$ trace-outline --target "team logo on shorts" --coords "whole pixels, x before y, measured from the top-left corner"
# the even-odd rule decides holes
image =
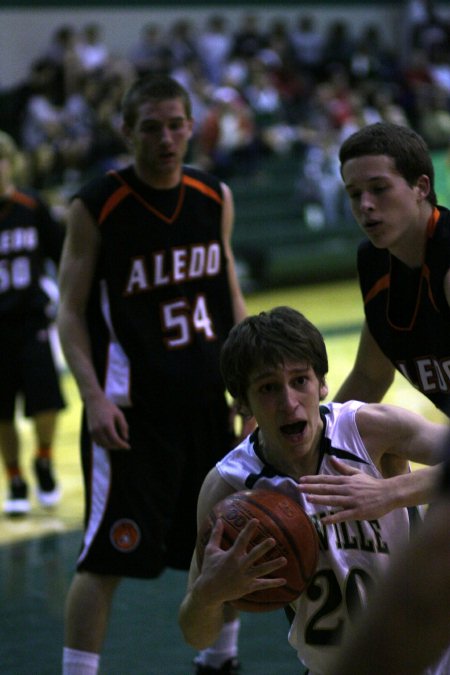
[[[116,549],[123,553],[128,553],[134,551],[140,543],[141,537],[141,532],[139,527],[134,521],[127,519],[122,519],[114,523],[110,531],[110,538],[111,542]]]

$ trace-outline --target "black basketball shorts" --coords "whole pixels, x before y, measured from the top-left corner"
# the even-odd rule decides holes
[[[5,319],[0,332],[0,371],[1,375],[0,398],[0,420],[12,420],[16,412],[16,405],[19,397],[23,398],[23,413],[28,417],[49,410],[61,410],[65,405],[59,382],[59,374],[56,366],[49,335],[49,329],[45,324],[33,323],[28,323],[8,325]]]

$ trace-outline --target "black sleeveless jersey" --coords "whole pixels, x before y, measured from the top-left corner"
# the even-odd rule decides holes
[[[444,293],[443,280],[450,267],[450,211],[442,207],[435,209],[428,225],[425,257],[422,268],[410,269],[386,250],[377,249],[368,241],[363,242],[358,249],[358,271],[367,322],[372,335],[383,352],[400,372],[420,391],[448,416],[450,416],[450,310]]]
[[[94,180],[77,194],[97,222],[101,237],[100,251],[88,309],[88,322],[97,371],[110,398],[120,405],[155,404],[159,406],[195,403],[195,399],[224,389],[219,369],[219,350],[233,323],[233,315],[226,260],[222,240],[222,221],[223,199],[220,182],[212,175],[184,166],[181,183],[175,189],[159,190],[151,188],[138,179],[133,168],[129,167]]]
[[[0,318],[22,321],[24,316],[45,319],[47,310],[55,299],[49,297],[48,275],[45,266],[46,260],[52,260],[57,264],[60,258],[65,232],[64,227],[53,218],[44,202],[33,191],[15,190],[9,195],[0,198]]]

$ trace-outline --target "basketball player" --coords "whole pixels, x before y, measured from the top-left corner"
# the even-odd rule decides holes
[[[450,520],[450,456],[445,463],[438,496],[428,512],[424,522],[407,545],[377,588],[377,592],[367,612],[358,625],[356,635],[351,637],[327,675],[423,675],[426,670],[450,644],[450,539],[448,535],[448,524]],[[440,671],[441,675],[448,675],[448,663],[446,669]]]
[[[232,325],[246,314],[238,282],[230,242],[233,223],[233,204],[230,189],[210,175],[182,164],[194,128],[188,93],[173,79],[147,77],[134,82],[123,100],[123,131],[133,155],[132,165],[93,180],[79,191],[70,207],[68,229],[60,276],[61,298],[59,328],[64,352],[77,382],[84,405],[82,436],[82,461],[87,501],[85,533],[67,603],[64,660],[64,675],[96,673],[114,593],[122,577],[155,578],[167,567],[188,569],[196,532],[195,508],[200,485],[211,466],[231,448],[235,440],[232,421],[219,368],[219,350]],[[228,622],[216,648],[198,656],[197,673],[235,673],[237,667],[236,658],[238,619]]]
[[[396,369],[444,413],[450,415],[450,211],[438,205],[434,187],[434,168],[427,148],[422,138],[409,128],[387,123],[377,123],[363,128],[348,138],[340,149],[341,171],[354,216],[367,238],[358,249],[358,274],[364,304],[365,318],[354,366],[333,400],[341,402],[352,399],[373,402],[380,402],[393,381]],[[336,461],[337,476],[311,476],[302,478],[303,488],[313,502],[339,508],[324,521],[329,524],[343,521],[349,518],[368,518],[378,499],[384,508],[397,496],[388,485],[367,486],[367,478],[354,469]],[[434,481],[433,473],[426,469],[421,469],[421,480]],[[397,462],[396,472],[409,470]]]
[[[409,128],[387,123],[377,123],[363,128],[348,138],[340,149],[341,172],[354,216],[367,238],[358,249],[358,274],[364,305],[365,319],[354,366],[334,398],[338,401],[356,399],[371,402],[380,402],[393,381],[395,368],[449,417],[450,409],[450,211],[438,205],[434,187],[434,169],[427,147],[421,137]]]
[[[388,566],[392,557],[408,538],[410,525],[407,507],[431,498],[429,490],[417,491],[414,475],[399,476],[403,488],[398,497],[398,507],[380,518],[335,525],[322,525],[321,518],[329,509],[309,503],[298,489],[299,477],[305,474],[336,472],[330,458],[335,457],[378,480],[382,479],[392,457],[438,466],[447,427],[426,420],[414,413],[399,407],[355,401],[321,404],[328,392],[325,378],[328,368],[326,349],[320,332],[297,311],[287,307],[278,307],[269,312],[249,317],[233,328],[222,349],[221,368],[227,388],[246,414],[254,414],[258,428],[217,464],[204,481],[198,501],[198,524],[202,523],[214,505],[231,493],[245,489],[275,489],[297,499],[315,524],[320,540],[319,564],[308,588],[293,605],[294,616],[288,638],[310,675],[323,675],[331,666],[348,631],[376,580]],[[180,609],[180,624],[186,640],[196,648],[203,648],[215,640],[223,624],[223,611],[229,602],[255,590],[282,586],[283,558],[267,563],[257,562],[275,543],[270,539],[261,542],[255,550],[247,552],[247,546],[255,530],[255,522],[250,520],[228,552],[220,548],[222,528],[220,518],[213,529],[200,572],[193,555],[187,592]],[[264,575],[277,569],[280,577],[267,579]],[[445,666],[450,669],[450,655]],[[436,669],[428,673],[444,673]]]
[[[64,227],[53,218],[46,204],[34,191],[16,187],[16,170],[20,161],[20,154],[12,138],[4,132],[0,132],[0,369],[1,376],[0,397],[0,448],[8,482],[8,494],[3,505],[3,512],[9,516],[25,515],[31,509],[27,482],[24,477],[20,454],[20,435],[17,420],[19,401],[24,403],[24,414],[32,419],[36,440],[36,451],[32,466],[36,481],[36,495],[41,505],[47,508],[56,505],[60,501],[61,492],[55,478],[52,456],[58,413],[65,406],[60,387],[59,378],[50,342],[50,328],[55,318],[55,281],[51,280],[46,266],[48,262],[58,263],[64,239]]]

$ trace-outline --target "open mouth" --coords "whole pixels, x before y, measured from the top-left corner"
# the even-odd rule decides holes
[[[291,424],[281,425],[280,429],[282,433],[288,436],[292,436],[302,434],[306,427],[306,421],[300,421]]]

